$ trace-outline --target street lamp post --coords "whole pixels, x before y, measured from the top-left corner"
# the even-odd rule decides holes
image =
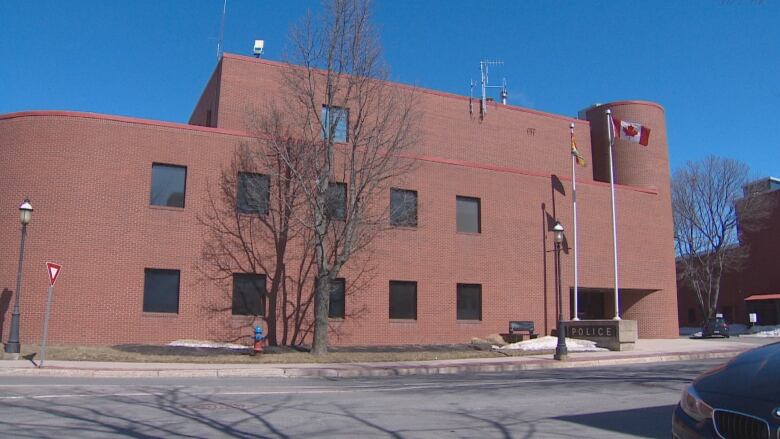
[[[11,354],[19,355],[20,349],[19,335],[20,313],[19,309],[24,251],[27,225],[30,223],[33,210],[29,199],[25,199],[19,207],[20,215],[20,220],[22,225],[21,234],[21,239],[17,275],[14,308],[13,309],[9,339],[5,346],[5,352]]]
[[[562,361],[568,359],[568,353],[565,340],[565,328],[563,320],[563,303],[561,289],[560,253],[563,240],[564,227],[557,221],[553,228],[554,236],[554,246],[556,261],[555,267],[556,273],[556,291],[558,298],[559,310],[557,326],[557,332],[558,338],[555,352],[554,359]]]

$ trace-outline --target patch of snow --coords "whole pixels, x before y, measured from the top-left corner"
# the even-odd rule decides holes
[[[756,337],[780,337],[780,325],[772,326],[767,326],[755,325],[749,328],[746,335]]]
[[[780,329],[774,329],[776,330],[768,331],[764,331],[752,334],[752,336],[759,337],[780,337]]]
[[[753,325],[751,328],[743,324],[729,324],[729,335],[734,336],[767,337],[780,337],[780,325],[769,325],[765,326],[759,325]],[[680,327],[680,336],[702,337],[701,328],[697,327]]]
[[[493,346],[494,349],[509,349],[525,351],[547,351],[555,349],[558,341],[557,337],[548,336],[538,338],[505,345],[501,347]],[[596,343],[592,341],[567,338],[565,340],[568,352],[586,352],[607,351],[607,349],[596,347]]]
[[[177,340],[169,343],[168,346],[188,347],[199,348],[219,348],[234,349],[238,350],[247,348],[247,346],[238,344],[228,343],[223,343],[210,341],[192,340]]]

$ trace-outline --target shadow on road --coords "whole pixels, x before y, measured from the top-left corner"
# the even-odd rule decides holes
[[[665,406],[650,407],[635,409],[604,412],[559,417],[553,418],[590,427],[633,436],[653,438],[669,437],[671,429],[671,419],[675,405],[663,405]],[[655,422],[659,419],[665,419],[669,422]]]

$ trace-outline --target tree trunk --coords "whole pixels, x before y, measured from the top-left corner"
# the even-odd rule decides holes
[[[328,322],[327,318],[328,314],[329,298],[329,284],[327,275],[318,274],[317,279],[317,287],[315,293],[315,320],[312,353],[316,355],[322,355],[328,353]]]

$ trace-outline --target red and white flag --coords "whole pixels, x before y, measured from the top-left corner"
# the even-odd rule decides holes
[[[647,147],[649,141],[650,129],[640,124],[631,122],[623,121],[612,117],[614,128],[615,138],[621,138]]]

